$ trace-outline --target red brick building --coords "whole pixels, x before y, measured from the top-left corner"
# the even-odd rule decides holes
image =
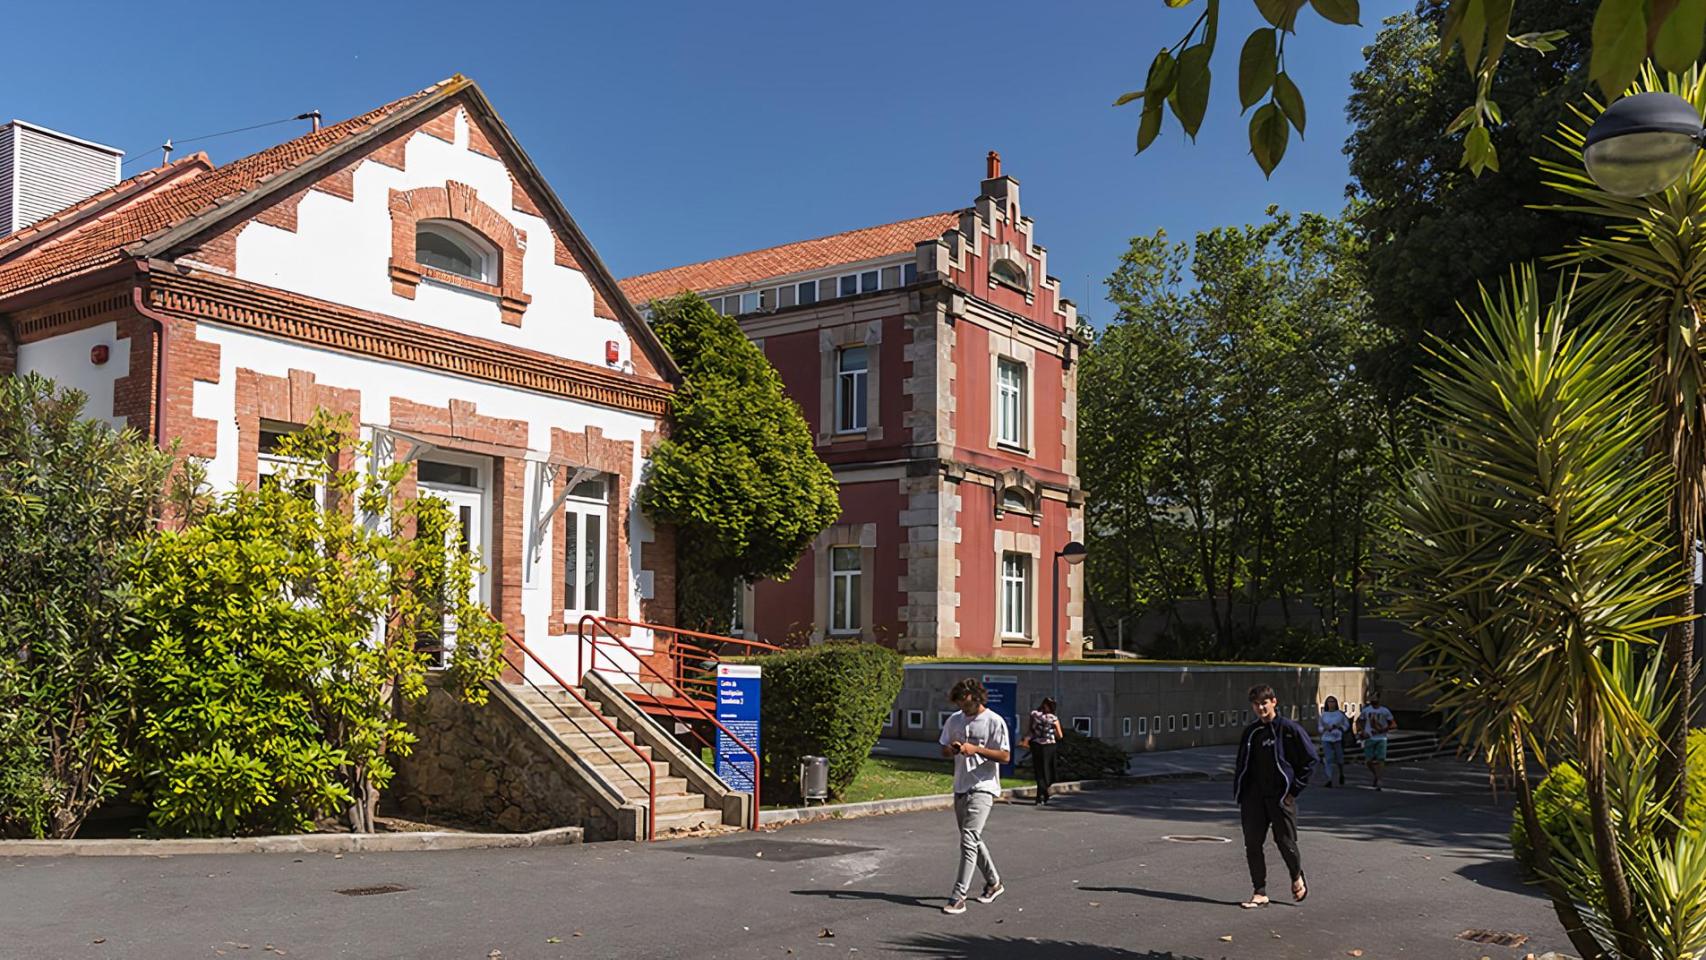
[[[673,547],[668,529],[654,529],[632,505],[650,448],[660,434],[677,371],[570,216],[473,81],[457,76],[377,109],[222,166],[192,154],[115,184],[0,239],[0,374],[38,372],[85,391],[88,415],[136,428],[206,463],[210,482],[222,488],[261,483],[277,464],[271,442],[324,408],[349,414],[380,460],[409,463],[408,485],[450,500],[486,568],[477,587],[481,599],[564,677],[578,677],[577,620],[587,612],[667,624],[673,621]]]
[[[630,301],[639,304],[685,291],[697,292],[738,322],[774,364],[813,428],[819,451],[840,482],[843,515],[814,543],[788,581],[760,583],[745,593],[738,625],[748,635],[771,639],[799,633],[883,641],[917,654],[1048,657],[1057,626],[1063,657],[1078,654],[1082,633],[1082,569],[1055,559],[1064,544],[1083,538],[1083,499],[1076,468],[1076,310],[1047,271],[1047,258],[1020,206],[1018,180],[1001,174],[999,157],[991,152],[985,181],[972,207],[655,272],[620,282]],[[1061,596],[1051,591],[1057,562]]]

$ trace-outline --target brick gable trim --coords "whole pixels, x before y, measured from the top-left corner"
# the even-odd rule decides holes
[[[622,375],[581,363],[234,280],[201,274],[177,275],[154,272],[145,290],[148,307],[172,317],[217,323],[335,350],[497,383],[658,417],[665,415],[673,388],[660,381]]]
[[[400,149],[401,139],[393,134],[412,129],[461,100],[472,122],[481,125],[487,146],[494,148],[528,196],[535,199],[545,220],[575,254],[594,293],[595,305],[611,308],[663,379],[679,383],[681,370],[628,299],[588,239],[474,81],[458,74],[363,130],[329,146],[311,158],[249,190],[184,219],[147,239],[129,253],[143,259],[168,259],[196,247],[199,239],[230,227],[281,197],[313,184],[350,157],[363,154],[378,156],[371,148],[377,144]]]

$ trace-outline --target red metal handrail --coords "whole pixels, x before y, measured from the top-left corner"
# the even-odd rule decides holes
[[[735,639],[659,626],[633,621],[587,614],[581,618],[578,630],[580,641],[592,644],[592,663],[597,661],[599,640],[596,635],[588,637],[588,625],[607,636],[631,656],[644,670],[648,670],[705,720],[712,724],[753,759],[753,790],[751,820],[751,830],[759,829],[761,801],[761,771],[762,761],[756,750],[730,731],[711,713],[681,689],[676,681],[663,675],[642,656],[611,630],[609,624],[617,624],[666,632],[673,632],[718,640]],[[581,668],[583,675],[589,668],[587,659],[582,659]],[[623,674],[636,683],[641,681],[623,669]]]
[[[742,648],[747,655],[778,652],[784,648],[765,642],[713,634],[613,617],[596,617],[604,623],[651,630],[655,633],[667,633],[675,635],[666,647],[649,655],[655,657],[661,655],[674,662],[676,680],[684,687],[708,690],[707,701],[715,701],[715,665],[720,662],[721,656],[711,645]],[[690,637],[709,641],[706,645],[685,642],[681,637]],[[704,672],[706,676],[694,676],[688,672],[689,668]],[[708,669],[700,665],[707,662],[713,664]]]
[[[537,655],[521,640],[505,628],[506,641],[514,644],[518,650],[544,670],[547,675],[596,718],[646,765],[648,775],[647,790],[647,819],[646,840],[655,839],[656,797],[656,770],[655,761],[641,753],[638,745],[618,728],[571,685],[567,683],[541,658]],[[519,671],[524,682],[531,683],[527,680],[524,669]],[[628,772],[618,764],[618,768]]]

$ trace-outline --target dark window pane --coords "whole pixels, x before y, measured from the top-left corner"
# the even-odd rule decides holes
[[[566,539],[564,575],[566,605],[573,610],[580,595],[579,574],[580,539],[579,534],[580,514],[565,512],[562,516]]]
[[[802,305],[809,305],[817,302],[817,281],[803,283],[798,285],[798,302]]]
[[[858,293],[858,279],[856,275],[849,275],[840,278],[840,296],[850,296]]]
[[[879,289],[879,271],[873,270],[864,272],[860,276],[860,286],[861,292],[873,292]]]
[[[903,267],[903,282],[906,284],[911,284],[917,281],[917,272],[916,263],[906,263]]]
[[[417,232],[417,261],[424,265],[470,279],[484,280],[483,257],[468,249],[440,231],[424,229]]]
[[[417,477],[420,482],[450,484],[471,487],[478,485],[477,471],[473,466],[462,464],[454,464],[436,461],[424,460],[418,462],[418,470]]]
[[[598,590],[600,578],[602,543],[602,518],[596,515],[586,515],[585,520],[586,525],[585,548],[585,559],[586,575],[584,579],[584,601],[582,609],[593,611],[601,609]]]

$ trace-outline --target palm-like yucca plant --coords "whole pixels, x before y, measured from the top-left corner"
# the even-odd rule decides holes
[[[1557,209],[1587,214],[1607,221],[1605,234],[1580,238],[1560,259],[1582,271],[1584,295],[1627,313],[1633,326],[1632,339],[1641,345],[1648,362],[1646,377],[1654,407],[1662,413],[1649,439],[1649,450],[1667,457],[1676,478],[1670,506],[1669,541],[1683,571],[1692,570],[1694,543],[1702,531],[1702,499],[1706,492],[1706,429],[1700,395],[1706,383],[1706,359],[1700,304],[1706,296],[1706,156],[1697,157],[1689,173],[1664,192],[1641,198],[1620,198],[1602,190],[1587,176],[1582,161],[1586,131],[1603,107],[1593,102],[1590,111],[1577,110],[1577,120],[1563,124],[1553,142],[1569,156],[1566,163],[1539,160],[1546,182],[1570,198]],[[1685,591],[1677,597],[1677,620],[1666,636],[1664,653],[1679,704],[1692,704],[1693,644],[1692,593]],[[1681,823],[1686,809],[1688,708],[1672,711],[1663,735],[1670,751],[1662,758],[1661,778],[1673,818]],[[1706,109],[1706,77],[1698,67],[1681,76],[1660,73],[1648,65],[1632,88],[1633,92],[1662,91],[1678,94],[1699,109]]]
[[[1420,637],[1409,664],[1422,669],[1456,737],[1503,770],[1521,773],[1525,746],[1545,757],[1560,738],[1573,742],[1586,786],[1596,882],[1573,890],[1554,876],[1547,887],[1574,944],[1588,956],[1646,957],[1607,786],[1608,737],[1624,745],[1652,735],[1652,728],[1608,663],[1673,619],[1662,610],[1686,587],[1667,548],[1668,475],[1645,449],[1656,418],[1641,373],[1646,356],[1627,350],[1628,313],[1604,308],[1574,319],[1569,290],[1545,303],[1533,268],[1525,268],[1498,294],[1484,293],[1481,315],[1470,315],[1468,344],[1439,344],[1423,412],[1433,429],[1428,462],[1399,496],[1389,572],[1398,613]],[[1519,778],[1532,845],[1543,859],[1552,851],[1533,818],[1524,776]],[[1610,943],[1592,936],[1609,930]]]

